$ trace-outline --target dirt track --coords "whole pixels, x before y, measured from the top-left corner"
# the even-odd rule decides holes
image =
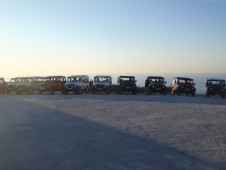
[[[108,95],[93,95],[89,94],[77,95],[65,95],[58,94],[54,95],[0,95],[0,169],[78,169],[194,169],[226,169],[226,99],[222,99],[218,97],[206,98],[203,96],[190,97],[182,96],[173,96],[119,95],[114,94]]]

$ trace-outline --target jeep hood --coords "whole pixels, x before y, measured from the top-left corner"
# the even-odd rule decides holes
[[[81,82],[67,82],[66,81],[65,86],[71,85],[76,86],[81,86]]]
[[[105,81],[103,82],[93,82],[93,86],[98,85],[102,85],[109,86],[111,84],[109,82]]]

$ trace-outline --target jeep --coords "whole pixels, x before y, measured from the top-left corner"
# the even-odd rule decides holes
[[[108,75],[98,75],[94,77],[94,80],[92,86],[92,93],[94,94],[98,92],[105,92],[107,94],[111,93],[112,77]]]
[[[137,88],[136,83],[135,76],[119,76],[117,82],[116,92],[119,94],[120,94],[125,91],[135,94],[137,93]]]
[[[8,92],[7,89],[6,82],[3,80],[5,79],[0,77],[0,93],[3,94],[7,93]]]
[[[68,77],[67,76],[67,81],[64,86],[65,87],[64,92],[66,94],[68,94],[70,92],[81,94],[82,90],[83,91],[87,93],[89,90],[89,77],[86,75],[76,75]]]
[[[148,76],[146,80],[145,81],[145,93],[148,94],[156,93],[165,95],[166,93],[166,88],[165,84],[166,84],[164,77],[156,76]]]
[[[20,81],[15,78],[11,78],[9,83],[7,85],[7,89],[8,93],[15,92],[16,92],[16,84]]]
[[[64,76],[46,76],[48,77],[44,77],[41,84],[39,86],[38,90],[38,94],[41,94],[45,92],[50,92],[48,93],[53,94],[58,91],[62,92],[63,94],[65,89],[64,86],[66,82],[66,77]]]
[[[16,77],[15,79],[17,83],[16,82],[15,89],[17,95],[18,95],[22,93],[32,94],[33,92],[32,86],[33,84],[33,77]]]
[[[178,94],[176,95],[185,94],[187,97],[189,93],[190,94],[193,96],[195,95],[196,88],[194,86],[195,84],[193,80],[194,79],[182,77],[174,77],[172,83],[172,93],[173,95]]]
[[[46,81],[45,77],[32,77],[32,91],[35,92],[39,92],[40,85],[44,82]]]
[[[210,97],[210,95],[220,95],[223,99],[225,96],[225,80],[221,79],[207,79],[206,86],[207,87],[206,94],[207,97]]]

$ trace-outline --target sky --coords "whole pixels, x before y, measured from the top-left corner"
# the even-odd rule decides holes
[[[150,0],[141,1],[135,0],[83,0],[69,0],[65,1],[57,0],[0,0],[0,57],[1,61],[0,72],[0,77],[31,76],[83,74],[122,74],[141,73],[147,74],[162,73],[226,73],[226,1],[203,1],[184,0],[180,1],[162,0],[158,1]]]

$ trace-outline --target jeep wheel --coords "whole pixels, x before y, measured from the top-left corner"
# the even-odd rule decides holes
[[[177,89],[176,92],[178,96],[181,94],[180,89]]]
[[[55,93],[54,89],[51,89],[50,92],[50,94],[54,94]]]
[[[33,94],[33,90],[32,89],[28,89],[27,92],[27,94]]]
[[[93,89],[92,92],[94,95],[96,93],[95,89]]]
[[[117,88],[117,92],[118,94],[122,94],[122,92],[121,88]]]
[[[81,87],[79,87],[77,91],[77,94],[81,94]]]
[[[106,94],[110,94],[110,89],[108,87],[106,90]]]
[[[85,90],[85,93],[88,93],[89,91],[89,87],[87,86]]]
[[[149,95],[152,95],[152,90],[153,89],[149,88]]]
[[[208,89],[206,92],[206,97],[210,97],[210,93]]]

